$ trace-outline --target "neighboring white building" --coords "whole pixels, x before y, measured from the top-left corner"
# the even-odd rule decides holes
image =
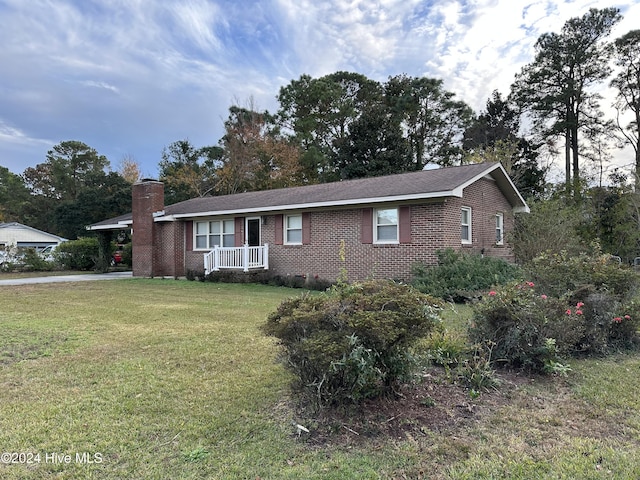
[[[56,246],[68,239],[66,239],[22,224],[15,222],[9,223],[0,223],[0,250],[8,249],[14,247],[31,247],[37,250],[42,250],[47,247],[52,246]]]

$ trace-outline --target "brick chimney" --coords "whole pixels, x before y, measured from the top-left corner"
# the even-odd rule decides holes
[[[134,276],[151,277],[159,275],[160,271],[160,264],[156,256],[156,244],[159,240],[156,231],[156,225],[154,220],[154,213],[164,211],[164,186],[162,182],[148,179],[143,179],[132,186],[132,217],[133,221],[132,232],[132,267]]]

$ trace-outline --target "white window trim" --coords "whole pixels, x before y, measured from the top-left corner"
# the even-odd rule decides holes
[[[284,222],[283,229],[283,243],[286,245],[303,245],[302,239],[303,233],[303,223],[302,214],[297,214],[285,215],[283,221]],[[300,217],[300,228],[298,229],[289,228],[288,225],[289,224],[288,219],[294,217]],[[294,242],[289,241],[289,231],[294,231],[299,229],[300,233],[300,241]]]
[[[399,244],[399,225],[400,221],[399,214],[399,209],[396,207],[392,208],[381,208],[373,210],[373,238],[374,244]],[[395,240],[378,240],[378,227],[381,225],[378,225],[378,217],[377,212],[381,210],[396,210],[397,223],[395,224],[396,230]]]
[[[467,245],[472,244],[473,235],[472,232],[472,208],[467,206],[462,206],[460,216],[461,234],[461,243]],[[468,217],[468,224],[462,224],[462,211],[468,212],[467,219]],[[462,227],[467,225],[468,229],[468,238],[462,238]]]
[[[213,249],[214,245],[209,245],[210,231],[210,224],[214,222],[220,223],[220,228],[221,232],[220,234],[222,247],[224,244],[224,236],[235,236],[235,223],[232,232],[224,232],[224,222],[227,221],[233,220],[233,218],[225,218],[218,220],[211,220],[193,221],[193,251],[209,251]],[[206,247],[202,248],[197,248],[197,228],[198,224],[207,224],[206,243]]]
[[[504,245],[504,214],[500,212],[496,213],[496,245]],[[497,234],[499,230],[499,240]]]

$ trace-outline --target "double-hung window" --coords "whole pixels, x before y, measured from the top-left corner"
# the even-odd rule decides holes
[[[472,244],[472,221],[471,216],[472,212],[471,207],[461,207],[461,240],[462,244]]]
[[[376,209],[374,216],[374,239],[375,243],[398,243],[398,227],[399,223],[398,208],[387,208],[385,209]]]
[[[234,235],[234,220],[218,220],[214,221],[195,222],[195,249],[212,249],[216,246],[231,247],[235,246]]]
[[[287,215],[285,218],[285,244],[292,244],[297,245],[302,244],[302,214],[296,215]]]
[[[496,217],[496,245],[503,245],[504,241],[504,218],[503,213],[497,213],[495,219]]]

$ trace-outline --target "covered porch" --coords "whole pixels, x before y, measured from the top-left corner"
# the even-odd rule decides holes
[[[268,256],[269,250],[268,244],[260,246],[250,246],[246,243],[244,246],[236,247],[225,247],[215,246],[214,249],[204,255],[204,269],[206,274],[224,269],[237,270],[241,270],[247,272],[253,269],[261,269],[268,270],[269,266]]]

